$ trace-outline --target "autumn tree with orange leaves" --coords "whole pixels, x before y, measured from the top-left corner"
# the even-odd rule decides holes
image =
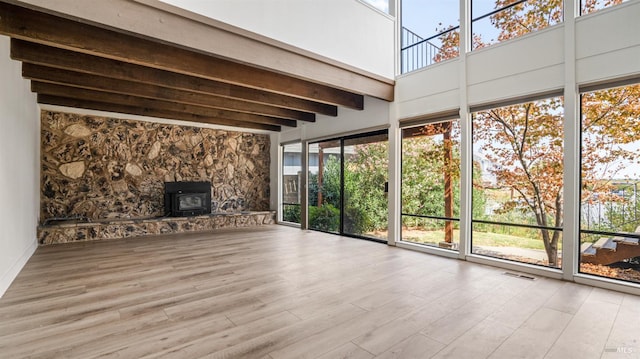
[[[482,151],[493,166],[490,170],[495,177],[496,182],[499,187],[510,189],[515,195],[510,200],[503,202],[495,212],[499,214],[517,210],[522,211],[524,215],[531,214],[535,217],[535,223],[540,227],[540,233],[550,266],[558,266],[558,247],[561,231],[548,229],[554,227],[562,227],[563,153],[563,127],[562,102],[560,97],[546,100],[511,106],[475,113],[473,119],[473,136],[474,144],[482,146]]]
[[[563,227],[563,108],[562,97],[537,101],[474,113],[473,119],[473,144],[481,145],[482,151],[493,166],[489,171],[494,175],[498,186],[509,189],[515,194],[512,199],[501,203],[495,213],[506,213],[510,211],[521,211],[526,216],[533,217],[539,229],[550,266],[558,266],[558,248],[561,232],[553,229]],[[604,168],[610,179],[619,160],[636,161],[640,158],[638,154],[618,146],[640,140],[640,127],[638,102],[640,86],[633,86],[586,94],[582,98],[583,118],[583,133],[589,134],[582,144],[582,155],[583,200],[598,201],[612,200],[610,181],[603,180]],[[499,30],[498,39],[483,39],[482,34],[474,33],[472,39],[474,49],[484,47],[491,43],[507,40],[562,22],[562,0],[538,0],[519,3],[491,16],[491,24]],[[459,32],[452,31],[444,34],[441,52],[432,59],[437,62],[459,56]],[[618,4],[622,0],[607,0],[604,5],[601,0],[586,0],[583,5],[582,13],[592,12],[598,7]],[[495,9],[505,7],[517,1],[511,0],[496,0]]]
[[[615,191],[614,180],[638,181],[640,177],[640,153],[638,147],[640,143],[640,84],[596,91],[583,94],[581,99],[582,107],[582,177],[581,200],[583,204],[595,205],[609,203],[617,203],[621,204],[629,200]],[[619,230],[633,231],[640,223],[640,219],[633,217],[624,221],[627,228],[617,228]],[[612,231],[616,228],[595,228]],[[635,171],[629,170],[636,167]]]

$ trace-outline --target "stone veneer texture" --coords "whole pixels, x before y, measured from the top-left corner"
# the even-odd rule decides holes
[[[143,236],[195,232],[204,232],[222,229],[250,227],[275,224],[275,211],[264,211],[262,212],[252,212],[210,215],[191,217],[172,217],[157,219],[145,219],[123,220],[119,219],[84,223],[69,223],[46,226],[39,226],[38,231],[38,237],[39,243],[44,245],[82,241],[129,238]]]
[[[269,209],[269,193],[270,139],[268,135],[183,126],[47,111],[41,111],[41,221],[57,218],[86,217],[91,220],[121,218],[144,218],[162,216],[164,211],[164,182],[181,181],[210,181],[212,185],[212,212],[264,211]]]

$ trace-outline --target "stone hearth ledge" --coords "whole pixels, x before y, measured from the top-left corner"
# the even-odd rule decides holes
[[[213,213],[209,215],[186,217],[172,217],[100,220],[91,222],[63,223],[50,224],[38,227],[38,241],[42,245],[109,239],[129,238],[150,235],[157,235],[161,234],[210,231],[223,228],[236,228],[275,224],[275,211],[247,211],[236,213]]]

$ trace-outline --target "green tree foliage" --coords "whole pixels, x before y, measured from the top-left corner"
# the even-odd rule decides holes
[[[324,204],[325,203],[331,204],[335,208],[340,208],[340,197],[341,179],[340,181],[341,164],[340,159],[336,156],[331,155],[325,162],[324,175],[322,187],[320,189],[323,195]]]
[[[445,144],[441,134],[435,134],[431,124],[420,128],[404,132],[413,135],[403,136],[402,147],[402,212],[408,214],[445,217],[445,171],[451,176],[453,193],[453,218],[460,218],[460,132],[458,121],[453,121],[451,134],[452,162],[446,167],[444,158]],[[475,219],[483,215],[486,202],[486,196],[479,186],[473,186],[472,195],[474,199],[472,211]],[[419,226],[424,229],[440,229],[442,224],[435,221],[431,222],[431,228],[425,220],[407,216],[403,221],[404,225],[411,227]],[[474,177],[481,177],[481,167],[475,162],[473,168]]]
[[[415,136],[403,138],[402,147],[402,213],[444,217],[444,176],[445,170],[443,153],[444,145],[442,141],[436,141],[433,136]],[[460,154],[458,141],[454,139],[453,164],[449,170],[452,178],[454,197],[454,217],[459,217],[460,181]],[[416,226],[421,224],[425,228],[424,221],[410,217],[403,220],[404,224],[408,226]],[[438,223],[433,222],[435,229]]]
[[[319,174],[309,174],[309,228],[331,232],[335,232],[339,231],[340,217],[340,161],[338,156],[330,155],[323,160],[324,164],[322,169],[322,184],[319,180]],[[318,203],[318,198],[322,198],[322,202]]]
[[[482,186],[477,184],[473,180],[472,191],[472,218],[480,219],[484,219],[486,217],[486,213],[487,196]],[[474,161],[473,166],[472,174],[472,178],[482,178],[482,167],[478,163]]]
[[[345,157],[345,232],[357,234],[361,234],[376,230],[387,230],[388,212],[387,196],[384,192],[384,185],[388,177],[388,143],[384,141],[352,146],[354,153]]]
[[[386,181],[388,168],[388,147],[386,141],[353,146],[353,153],[348,153],[345,157],[344,173],[345,217],[344,229],[346,233],[363,234],[375,230],[387,230],[387,198],[384,192],[384,185]],[[318,185],[318,174],[310,174],[309,181],[309,222],[311,228],[329,231],[339,231],[340,183],[341,164],[338,157],[330,155],[324,159],[322,178],[322,184]],[[318,208],[318,193],[322,193],[322,203]]]
[[[319,207],[317,206],[309,206],[309,224],[310,228],[323,231],[332,232],[338,232],[339,228],[340,218],[340,213],[339,209],[328,203],[326,203]]]
[[[301,223],[301,209],[299,205],[295,206],[296,205],[286,205],[284,206],[283,215],[283,221],[294,223]]]

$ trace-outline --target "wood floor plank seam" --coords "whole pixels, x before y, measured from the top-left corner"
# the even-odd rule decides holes
[[[275,225],[252,229],[134,238],[39,247],[0,301],[0,358],[101,357],[146,358],[329,358],[342,357],[386,359],[396,357],[492,357],[542,355],[557,358],[566,354],[573,343],[592,337],[594,342],[580,349],[582,357],[600,357],[606,345],[635,345],[632,339],[640,337],[640,323],[624,316],[635,315],[640,300],[613,292],[547,278],[525,281],[502,275],[504,270],[334,235]],[[531,330],[532,326],[552,325],[555,312],[560,314],[567,325],[555,329],[555,340]],[[540,350],[529,353],[517,350],[523,334],[533,336],[526,340],[539,340]]]

